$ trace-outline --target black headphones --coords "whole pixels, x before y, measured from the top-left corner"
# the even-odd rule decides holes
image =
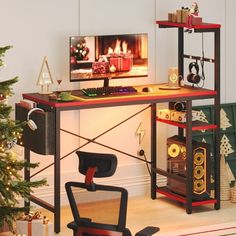
[[[199,67],[197,62],[191,62],[189,65],[189,74],[187,76],[187,81],[194,84],[198,84],[200,82],[201,78],[201,76],[199,74]],[[192,71],[193,67],[196,71],[196,73],[195,75]]]

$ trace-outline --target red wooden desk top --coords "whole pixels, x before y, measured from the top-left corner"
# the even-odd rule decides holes
[[[32,93],[22,94],[23,98],[33,101],[37,103],[46,105],[57,108],[61,108],[78,107],[78,109],[82,108],[100,106],[113,106],[133,104],[141,104],[154,103],[165,102],[173,100],[188,100],[186,99],[194,100],[214,97],[216,95],[216,91],[207,89],[188,86],[181,87],[181,89],[175,90],[163,90],[159,88],[163,85],[157,84],[151,85],[134,86],[139,92],[136,94],[117,96],[108,96],[100,98],[91,98],[84,95],[82,93],[80,90],[71,91],[71,94],[75,96],[75,100],[67,102],[61,102],[49,99],[49,95],[36,93]],[[142,92],[142,88],[147,86],[152,87],[153,92],[145,93],[147,92]]]

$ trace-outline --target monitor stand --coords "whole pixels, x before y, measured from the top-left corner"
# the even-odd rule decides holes
[[[110,78],[108,77],[104,78],[103,88],[104,87],[109,87],[109,82]]]

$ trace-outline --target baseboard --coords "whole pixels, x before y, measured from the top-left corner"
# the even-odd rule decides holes
[[[130,196],[135,196],[150,195],[150,178],[149,174],[146,169],[146,165],[142,163],[140,164],[134,163],[126,165],[118,167],[116,173],[113,177],[97,179],[96,180],[97,183],[117,186],[121,186],[127,189]],[[39,198],[43,200],[52,204],[54,203],[54,190],[53,186],[54,180],[54,174],[48,174],[46,175],[42,175],[37,178],[46,178],[49,185],[35,190],[34,194]],[[64,184],[69,181],[83,181],[84,177],[78,174],[78,171],[66,171],[61,173],[61,205],[68,205],[68,202],[65,190]],[[166,183],[166,178],[158,175],[157,178],[157,186],[164,186]]]

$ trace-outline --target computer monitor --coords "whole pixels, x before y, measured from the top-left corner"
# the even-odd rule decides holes
[[[147,77],[148,73],[148,33],[140,33],[136,34],[109,35],[89,36],[78,36],[70,37],[70,82],[97,80],[104,80],[104,85],[107,87],[110,79],[125,78],[134,78]]]

